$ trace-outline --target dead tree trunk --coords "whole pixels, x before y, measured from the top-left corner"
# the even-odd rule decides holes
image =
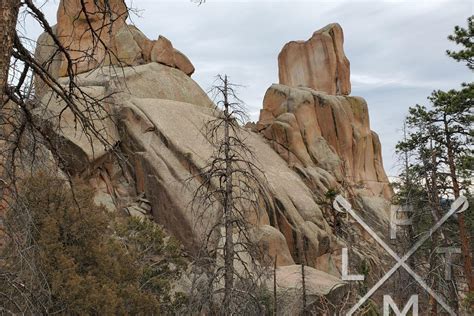
[[[274,259],[273,276],[273,301],[274,299],[273,306],[273,315],[276,316],[277,314],[277,277],[276,273],[277,265],[277,256],[276,254]]]
[[[20,0],[0,0],[0,37],[1,41],[0,50],[0,118],[0,146],[2,147],[7,146],[4,135],[7,135],[11,127],[6,125],[7,119],[4,118],[5,112],[5,106],[8,100],[7,92],[8,86],[9,67],[16,33],[16,26],[20,4],[21,4]],[[8,190],[7,171],[6,165],[7,157],[0,156],[0,247],[3,243],[3,228],[1,224],[3,221],[1,220],[4,215],[6,203],[4,200],[6,190]]]
[[[229,121],[231,118],[229,108],[230,106],[228,98],[228,84],[227,75],[224,78],[224,141],[225,177],[225,183],[224,208],[223,213],[224,217],[225,233],[224,258],[224,265],[225,273],[224,277],[225,283],[224,306],[226,310],[226,314],[229,314],[226,307],[230,306],[230,302],[232,293],[234,277],[234,266],[233,262],[234,258],[233,227],[232,210],[233,204],[232,197],[233,193],[232,182],[232,159],[230,151],[230,146]]]
[[[302,286],[302,315],[305,316],[307,311],[306,312],[307,307],[306,294],[306,289],[305,270],[305,265],[303,261],[301,264]]]
[[[305,266],[307,263],[307,249],[306,240],[304,236],[301,238],[303,254],[302,256],[301,263],[302,284],[302,315],[304,316],[309,315],[309,313],[307,309],[307,298],[306,283]]]
[[[21,2],[20,0],[0,0],[0,36],[2,45],[0,45],[0,84],[2,99],[2,106],[5,101],[5,89],[7,89],[9,65],[13,47],[16,31],[16,26],[19,9]]]

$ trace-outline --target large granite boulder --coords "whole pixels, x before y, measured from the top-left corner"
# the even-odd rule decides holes
[[[327,26],[315,32],[309,40],[305,41],[292,41],[286,44],[281,51],[278,57],[279,75],[279,82],[281,84],[293,87],[307,87],[333,95],[347,95],[351,93],[350,72],[350,65],[349,61],[346,57],[343,48],[343,31],[339,24],[335,23]]]
[[[113,118],[113,123],[106,125],[108,134],[113,135],[111,143],[118,143],[127,156],[130,168],[128,175],[124,175],[120,168],[112,163],[105,147],[93,142],[77,131],[67,114],[57,128],[50,128],[49,132],[57,135],[51,139],[61,139],[63,156],[73,174],[87,174],[99,191],[111,193],[111,198],[101,197],[103,201],[117,201],[117,209],[143,192],[150,201],[154,218],[192,249],[194,243],[206,230],[206,223],[197,223],[197,217],[189,211],[189,204],[193,196],[193,191],[199,184],[198,180],[189,181],[190,171],[202,168],[214,150],[202,133],[206,122],[214,118],[216,113],[211,102],[200,88],[185,74],[173,68],[154,63],[126,69],[120,75],[113,72],[113,68],[105,68],[77,76],[76,81],[85,91],[92,91],[108,97],[108,117]],[[267,249],[270,255],[279,254],[279,265],[293,264],[295,258],[301,258],[301,249],[297,247],[301,238],[307,239],[310,260],[315,261],[318,256],[327,252],[335,243],[317,201],[316,197],[302,180],[260,135],[242,130],[249,145],[253,148],[258,165],[262,166],[271,192],[273,203],[272,209],[261,210],[259,225],[263,227],[255,234],[257,242]],[[49,125],[57,110],[61,107],[61,102],[47,94],[42,101],[42,105],[37,111]],[[329,190],[325,186],[335,181],[330,174],[314,169],[314,177],[320,179],[321,190]],[[67,79],[61,79],[63,83],[67,84]]]

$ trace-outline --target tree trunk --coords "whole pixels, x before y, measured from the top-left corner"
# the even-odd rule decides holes
[[[433,141],[431,138],[430,143],[431,164],[425,164],[429,166],[430,174],[431,186],[429,186],[430,198],[430,208],[434,223],[438,222],[440,217],[440,196],[438,188],[438,165],[436,151],[433,145]],[[431,287],[437,292],[439,282],[437,270],[439,269],[439,265],[438,258],[434,255],[435,249],[440,245],[438,232],[436,232],[431,236],[433,244],[431,247],[429,258],[429,273],[428,277],[431,283]],[[438,316],[438,303],[431,295],[429,299],[430,311],[430,316]],[[441,231],[441,236],[444,236]]]
[[[307,307],[306,292],[306,288],[305,269],[305,264],[302,260],[301,266],[302,284],[302,315],[305,316],[307,315]]]
[[[431,282],[430,286],[433,290],[437,292],[438,290],[438,286],[437,286],[439,281],[436,275],[436,271],[438,268],[438,264],[434,254],[430,256],[429,265],[429,273],[435,276],[429,276]],[[433,296],[429,295],[429,304],[430,308],[429,313],[430,316],[438,316],[438,303]],[[433,246],[429,252],[433,252]]]
[[[301,246],[303,253],[301,260],[301,264],[302,284],[302,314],[303,316],[310,315],[309,311],[307,309],[307,299],[306,282],[305,267],[307,264],[307,252],[306,241],[305,236],[302,236],[301,241],[302,245]]]
[[[468,286],[470,292],[474,291],[474,279],[472,273],[472,263],[470,242],[465,223],[464,214],[460,213],[458,216],[458,224],[460,232],[461,248],[463,260],[464,271]],[[443,121],[444,125],[444,134],[446,143],[448,163],[450,171],[450,176],[452,181],[454,197],[457,198],[460,196],[460,189],[457,174],[454,154],[453,145],[446,116],[445,114]]]
[[[9,67],[16,30],[16,25],[20,4],[20,0],[0,0],[0,36],[1,40],[0,51],[0,88],[1,92],[0,107],[0,123],[2,126],[0,129],[0,147],[6,147],[4,137],[7,133],[2,122],[3,120],[4,106],[7,100],[6,93],[8,78]],[[5,236],[3,234],[2,219],[4,215],[7,204],[4,198],[4,192],[8,187],[8,183],[5,181],[6,177],[5,167],[6,163],[6,157],[0,157],[0,247],[3,245]]]
[[[2,100],[1,98],[2,108],[5,98],[5,91],[8,81],[8,74],[9,66],[14,40],[17,20],[20,4],[20,0],[0,0],[0,36],[2,43],[0,46],[0,85]]]
[[[225,234],[224,257],[224,265],[225,263],[224,272],[225,289],[224,296],[224,309],[226,315],[230,315],[231,302],[233,286],[234,270],[233,262],[234,260],[233,224],[232,212],[233,205],[232,196],[233,198],[232,185],[232,159],[230,151],[230,135],[229,135],[231,115],[229,110],[228,91],[228,85],[227,76],[225,76],[224,85],[224,112],[225,120],[224,129],[225,173],[224,215]]]
[[[273,315],[276,316],[277,314],[277,277],[276,273],[277,267],[277,257],[278,255],[276,254],[274,259],[274,263],[273,280],[273,298],[274,302],[273,309]]]

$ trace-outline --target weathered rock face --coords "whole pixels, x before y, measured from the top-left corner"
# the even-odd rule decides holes
[[[304,168],[320,167],[330,173],[339,181],[345,181],[352,184],[362,186],[375,196],[383,196],[390,200],[392,193],[382,163],[380,142],[376,133],[370,130],[368,110],[365,100],[359,97],[341,96],[332,96],[307,88],[293,88],[282,85],[272,85],[266,92],[257,128],[269,140],[276,151],[292,166],[300,166]]]
[[[324,28],[315,32],[309,40],[305,41],[293,41],[286,44],[283,48],[278,57],[279,75],[279,82],[284,85],[295,87],[303,86],[311,88],[317,91],[322,91],[332,95],[349,95],[351,90],[350,75],[350,64],[344,53],[343,46],[344,37],[342,29],[339,24],[330,24]]]
[[[67,55],[60,51],[49,34],[43,33],[37,41],[36,54],[37,60],[47,68],[52,76],[56,78],[84,73],[99,67],[110,65],[133,66],[153,62],[158,62],[179,69],[190,77],[194,71],[194,66],[184,54],[174,48],[171,42],[163,36],[159,36],[158,40],[150,40],[139,30],[134,26],[125,24],[129,13],[123,0],[109,0],[107,10],[104,1],[86,1],[83,9],[80,0],[61,0],[57,15],[58,24],[52,30],[61,44],[68,51]],[[36,83],[36,94],[41,97],[44,93],[44,83],[37,78]],[[69,64],[73,67],[68,69]],[[84,12],[88,12],[87,17]]]
[[[110,117],[111,105],[104,100],[99,107],[91,111],[90,106],[85,99],[77,104],[79,110],[86,116],[88,121],[93,125],[96,130],[101,131],[101,139],[89,134],[85,133],[81,125],[78,125],[74,114],[69,108],[65,109],[64,102],[60,99],[55,97],[53,93],[49,92],[43,98],[48,101],[48,107],[37,109],[34,111],[46,122],[42,124],[45,131],[60,131],[60,136],[53,139],[61,149],[63,158],[68,162],[67,168],[71,171],[79,172],[86,169],[91,165],[98,164],[100,160],[104,158],[110,149],[103,144],[107,143],[113,146],[119,141],[117,129],[114,120]],[[106,97],[105,92],[105,88],[101,86],[89,86],[82,90],[93,98],[103,99]]]
[[[156,63],[151,63],[133,68],[124,68],[119,73],[112,67],[106,67],[92,72],[86,75],[78,75],[75,79],[77,83],[90,98],[78,101],[78,109],[93,125],[96,130],[101,131],[101,139],[87,134],[75,123],[73,113],[67,108],[64,112],[65,105],[62,99],[54,97],[52,92],[45,93],[42,99],[45,106],[34,111],[45,120],[44,128],[53,131],[60,132],[60,137],[55,139],[62,147],[62,157],[67,163],[67,168],[74,174],[81,173],[100,164],[110,149],[120,141],[118,134],[118,122],[113,107],[133,98],[163,99],[189,103],[193,101],[193,105],[208,108],[213,107],[213,103],[202,89],[190,78],[179,70]],[[91,98],[96,98],[102,100],[101,104],[90,104]],[[59,82],[66,85],[69,83],[69,78],[59,78]],[[109,145],[104,147],[104,142]],[[59,122],[59,112],[61,117]]]

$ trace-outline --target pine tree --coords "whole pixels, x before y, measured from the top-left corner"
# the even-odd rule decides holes
[[[474,69],[474,16],[470,16],[467,20],[467,29],[459,26],[455,26],[454,33],[448,37],[449,40],[461,45],[465,47],[457,52],[455,51],[447,50],[447,54],[454,59],[459,62],[464,61],[468,67],[472,70]]]

